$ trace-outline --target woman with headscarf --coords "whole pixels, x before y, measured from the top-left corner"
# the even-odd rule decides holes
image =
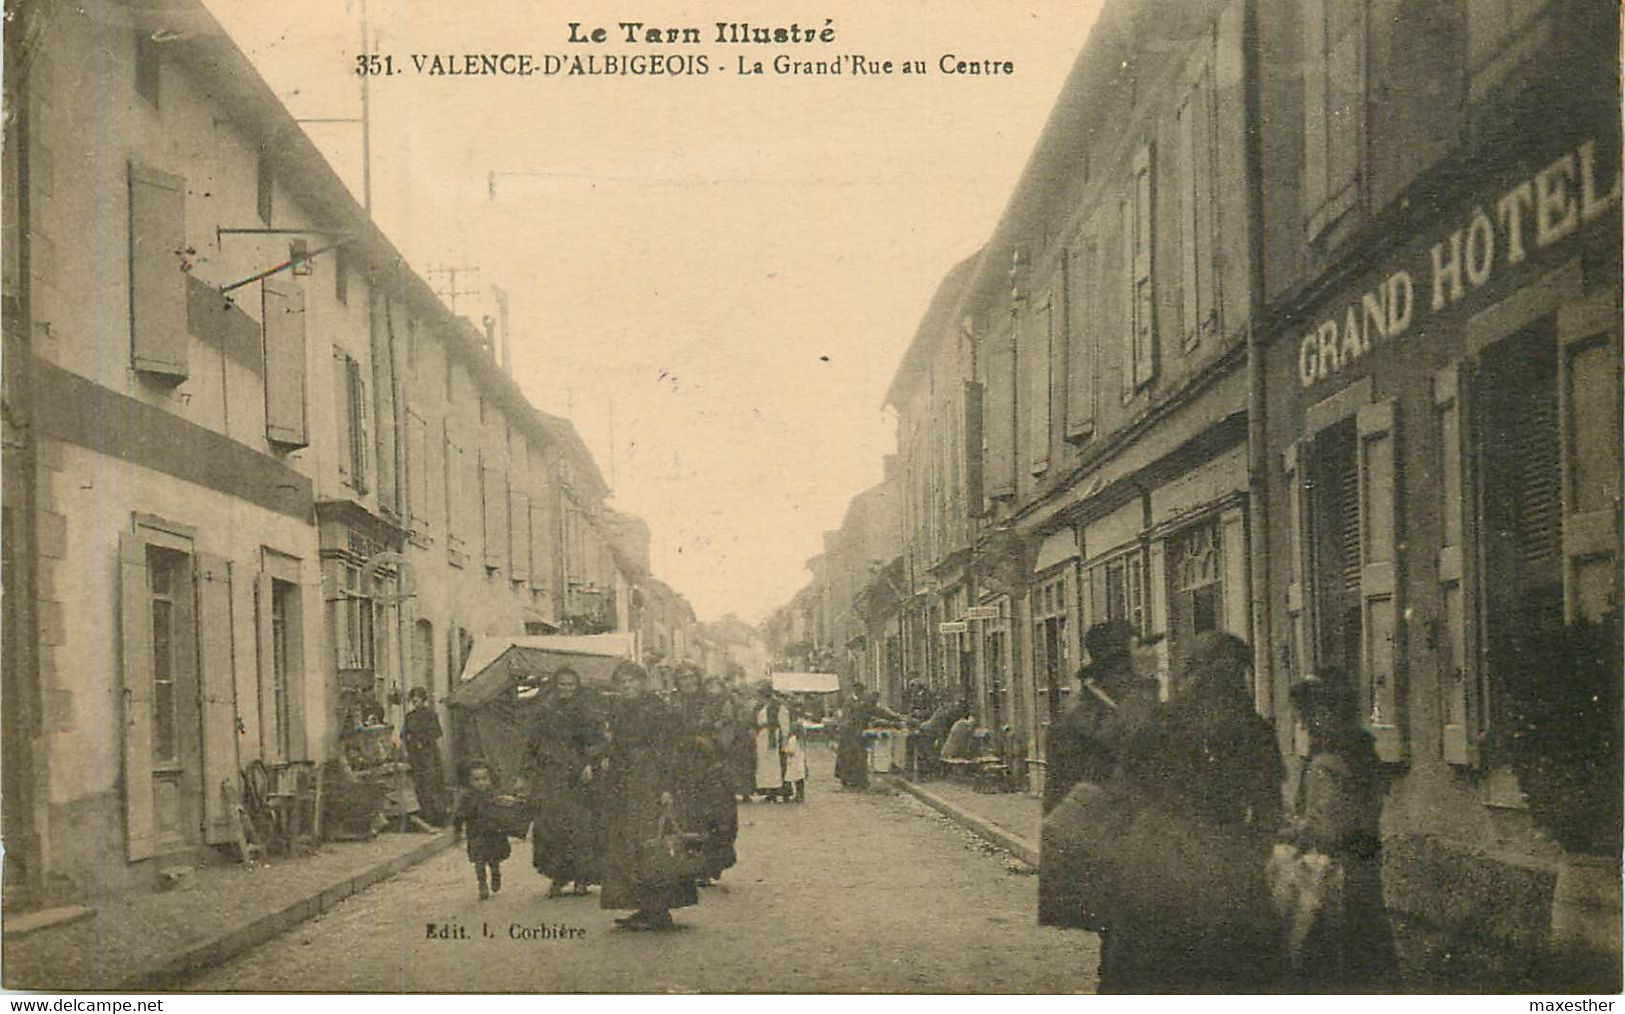
[[[1272,727],[1254,711],[1248,678],[1252,664],[1252,649],[1233,635],[1211,632],[1199,636],[1184,663],[1172,696],[1122,747],[1117,775],[1122,789],[1134,801],[1135,815],[1127,827],[1102,946],[1100,985],[1101,992],[1259,992],[1271,987],[1279,966],[1278,937],[1265,883],[1266,862],[1280,821],[1282,766]]]
[[[692,877],[674,877],[644,866],[644,844],[660,837],[665,819],[676,816],[677,720],[671,708],[655,693],[650,674],[639,664],[625,661],[611,674],[617,697],[610,717],[610,748],[604,783],[602,881],[600,904],[603,909],[633,910],[631,915],[616,920],[624,929],[657,931],[673,928],[670,909],[697,904],[699,897]]]
[[[1391,928],[1382,897],[1380,819],[1385,779],[1371,734],[1361,727],[1354,688],[1348,679],[1334,672],[1309,677],[1292,687],[1291,700],[1308,733],[1309,755],[1303,759],[1297,786],[1295,812],[1286,837],[1295,847],[1289,865],[1277,871],[1290,875],[1290,893],[1296,903],[1285,921],[1291,990],[1305,992],[1386,991],[1393,989],[1398,968]]]
[[[586,894],[588,885],[597,881],[597,840],[592,783],[596,763],[605,748],[602,721],[574,670],[567,667],[555,671],[546,701],[538,713],[528,746],[524,771],[533,818],[532,843],[534,868],[550,880],[548,897],[559,897],[571,883],[575,894]]]
[[[693,662],[682,662],[675,671],[675,691],[671,700],[677,712],[680,733],[678,742],[677,809],[679,824],[686,830],[705,836],[705,869],[701,884],[711,882],[736,861],[733,844],[737,834],[737,810],[728,769],[724,738],[731,742],[732,715],[724,710],[725,703],[718,696],[705,693],[701,671]]]

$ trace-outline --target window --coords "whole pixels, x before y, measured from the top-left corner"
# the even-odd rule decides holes
[[[1034,663],[1040,692],[1044,695],[1046,711],[1045,725],[1052,723],[1064,712],[1064,704],[1071,690],[1069,678],[1073,665],[1070,658],[1071,584],[1065,570],[1037,583],[1032,592],[1033,634]]]
[[[1113,619],[1127,620],[1142,636],[1149,632],[1149,614],[1147,606],[1147,579],[1146,556],[1144,548],[1136,546],[1091,567],[1091,624]]]
[[[306,336],[303,290],[284,281],[266,279],[262,284],[262,333],[265,364],[266,439],[274,446],[287,451],[308,445],[306,393]]]
[[[272,223],[273,209],[274,176],[268,152],[262,147],[258,153],[256,169],[256,203],[258,216],[263,223],[268,226]]]
[[[141,14],[136,12],[133,36],[135,81],[134,85],[136,93],[155,107],[159,104],[159,93],[161,58],[159,46],[150,27],[141,24]]]
[[[1127,195],[1121,207],[1121,225],[1124,248],[1123,261],[1127,275],[1126,306],[1122,369],[1123,400],[1129,400],[1150,382],[1154,373],[1154,334],[1155,298],[1153,276],[1153,229],[1152,146],[1146,145],[1141,148],[1134,161]]]
[[[341,479],[359,494],[365,493],[368,487],[368,450],[366,384],[359,363],[341,349],[334,348],[334,374],[335,419],[338,426],[338,466]]]
[[[1173,652],[1179,654],[1194,641],[1195,635],[1223,628],[1222,574],[1223,566],[1218,519],[1214,518],[1176,533],[1168,542],[1167,571],[1169,590],[1169,623]]]
[[[1305,64],[1305,165],[1303,191],[1310,238],[1316,238],[1354,205],[1365,138],[1366,78],[1366,0],[1305,0],[1303,21]]]
[[[1178,113],[1180,242],[1181,246],[1181,282],[1180,303],[1183,346],[1188,352],[1217,328],[1214,260],[1215,250],[1214,201],[1215,167],[1213,94],[1206,67],[1190,89]]]
[[[128,179],[129,200],[132,367],[149,376],[173,384],[188,377],[188,270],[183,179],[130,164]]]
[[[1304,509],[1292,529],[1298,538],[1288,605],[1299,635],[1297,671],[1352,680],[1379,757],[1390,762],[1402,759],[1407,749],[1401,714],[1403,662],[1399,623],[1397,444],[1397,417],[1393,401],[1363,404],[1354,415],[1331,424],[1298,446],[1292,480]]]
[[[1549,5],[1549,0],[1476,0],[1466,6],[1468,57],[1472,96],[1476,100],[1494,86],[1510,70],[1540,48],[1544,40],[1538,37],[1535,22]]]
[[[145,760],[150,769],[152,822],[157,844],[173,846],[192,839],[189,829],[195,826],[199,753],[196,669],[197,634],[192,583],[192,558],[184,553],[149,545],[146,549],[149,584],[148,610],[150,621],[151,727],[150,754]]]
[[[482,534],[484,551],[484,563],[488,570],[494,571],[507,565],[508,559],[508,500],[506,476],[497,464],[482,456],[479,467]]]
[[[374,601],[371,595],[372,578],[368,575],[363,575],[358,565],[344,563],[340,569],[342,584],[338,597],[333,601],[336,657],[336,668],[350,670],[373,670],[375,665],[374,614]]]

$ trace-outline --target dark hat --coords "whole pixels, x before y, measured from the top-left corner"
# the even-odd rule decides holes
[[[1123,619],[1111,619],[1091,626],[1084,635],[1084,646],[1093,660],[1120,656],[1129,652],[1132,648],[1138,632],[1132,624]]]

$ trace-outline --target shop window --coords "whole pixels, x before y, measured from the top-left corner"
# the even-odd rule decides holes
[[[1304,108],[1304,137],[1305,159],[1302,186],[1310,239],[1316,238],[1355,205],[1366,130],[1366,0],[1305,0],[1302,11],[1305,97]]]
[[[1223,555],[1221,549],[1218,518],[1214,518],[1177,533],[1169,540],[1167,564],[1169,613],[1172,648],[1175,654],[1183,653],[1200,633],[1223,629]]]
[[[996,730],[1003,725],[1011,709],[1005,695],[1009,692],[1010,675],[1007,657],[1009,640],[1007,599],[998,603],[999,617],[993,620],[983,621],[982,640],[987,706],[986,723]]]
[[[130,246],[130,316],[132,367],[143,374],[167,383],[179,383],[188,377],[188,285],[185,225],[184,179],[130,164],[128,174]]]
[[[1046,711],[1045,726],[1053,723],[1065,710],[1065,704],[1071,692],[1070,677],[1072,666],[1070,642],[1072,625],[1071,584],[1067,573],[1063,571],[1038,583],[1032,592],[1033,634],[1033,648],[1039,688],[1043,694]]]
[[[338,595],[332,603],[337,669],[374,671],[376,666],[374,613],[375,604],[371,594],[372,579],[367,575],[363,575],[359,566],[346,563],[340,567],[341,586]]]
[[[1143,548],[1137,547],[1091,567],[1091,616],[1093,622],[1118,619],[1127,621],[1143,636],[1149,632],[1149,614],[1147,600],[1147,576],[1146,555]]]

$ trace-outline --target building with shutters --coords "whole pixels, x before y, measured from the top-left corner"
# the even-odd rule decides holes
[[[1225,629],[1251,640],[1247,336],[1256,311],[1252,171],[1245,156],[1247,5],[1233,0],[1169,5],[1122,0],[1106,5],[1086,42],[995,231],[967,272],[940,326],[942,349],[966,341],[956,366],[970,383],[962,480],[977,486],[961,498],[975,525],[953,522],[960,541],[931,556],[939,573],[964,570],[963,596],[942,602],[942,619],[967,623],[958,654],[972,670],[980,720],[1003,735],[1007,752],[1030,760],[1033,784],[1041,783],[1048,726],[1067,705],[1085,629],[1105,619],[1123,619],[1159,641],[1165,672],[1197,633]],[[920,468],[919,452],[903,451],[905,470]]]
[[[1520,782],[1517,738],[1528,738],[1528,700],[1564,701],[1585,673],[1551,649],[1585,620],[1617,627],[1620,604],[1621,362],[1618,12],[1614,5],[1556,0],[1457,5],[1373,0],[1262,3],[1258,47],[1281,64],[1264,75],[1260,96],[1268,322],[1262,333],[1270,551],[1258,585],[1268,597],[1276,726],[1288,758],[1303,749],[1302,732],[1283,692],[1308,673],[1351,681],[1391,779],[1383,815],[1385,893],[1409,940],[1451,944],[1417,951],[1436,960],[1428,972],[1473,988],[1528,981],[1541,950],[1603,951],[1617,990],[1619,937],[1618,810],[1598,809],[1614,833],[1586,843],[1540,819],[1554,804],[1547,782]],[[1619,770],[1617,725],[1591,737],[1579,711],[1566,720],[1576,741],[1561,750],[1596,750],[1601,772]],[[1597,690],[1618,711],[1618,648],[1611,649],[1612,683]]]
[[[7,93],[19,114],[6,122],[5,392],[5,883],[35,903],[149,883],[160,865],[191,862],[237,834],[229,794],[244,767],[327,762],[365,704],[398,728],[405,691],[421,684],[441,697],[457,678],[473,636],[565,629],[635,630],[633,585],[647,577],[647,528],[604,507],[608,489],[574,427],[531,406],[468,322],[451,314],[384,237],[219,24],[196,0],[132,4],[102,0],[77,7],[22,5],[8,42]]]

